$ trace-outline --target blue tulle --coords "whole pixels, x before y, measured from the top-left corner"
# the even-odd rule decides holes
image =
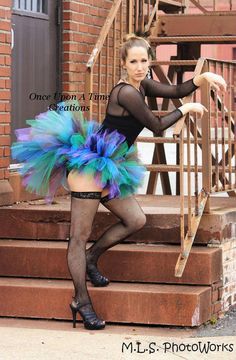
[[[143,165],[141,165],[137,156],[137,150],[135,144],[129,148],[124,136],[117,131],[104,130],[99,123],[92,121],[85,121],[81,112],[61,111],[48,111],[39,115],[33,120],[28,120],[27,123],[30,127],[16,130],[17,142],[13,143],[12,148],[12,157],[18,161],[23,165],[20,172],[27,190],[45,196],[51,201],[58,187],[66,184],[66,176],[68,171],[75,170],[81,173],[93,175],[101,189],[108,188],[110,197],[118,196],[122,197],[135,193],[143,180],[145,169]]]

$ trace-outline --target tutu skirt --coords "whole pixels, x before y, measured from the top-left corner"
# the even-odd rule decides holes
[[[26,123],[31,126],[25,128],[16,130],[17,141],[12,144],[12,157],[22,164],[22,166],[19,171],[23,179],[23,184],[28,191],[36,193],[45,197],[50,203],[56,191],[61,185],[66,186],[66,178],[69,171],[75,170],[80,173],[89,174],[93,176],[98,186],[108,189],[110,198],[117,197],[125,197],[130,195],[136,193],[138,188],[142,183],[146,169],[140,162],[137,155],[137,147],[133,144],[129,149],[125,136],[115,130],[103,129],[102,125],[94,121],[85,121],[81,112],[65,111],[49,111],[39,115],[33,120],[27,120]]]

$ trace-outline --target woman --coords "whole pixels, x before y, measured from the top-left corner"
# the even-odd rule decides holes
[[[104,122],[100,125],[90,122],[84,123],[82,119],[75,120],[75,113],[73,119],[68,120],[69,114],[63,113],[43,114],[42,118],[30,122],[31,130],[27,129],[17,131],[18,142],[13,145],[13,156],[24,163],[22,174],[28,189],[44,193],[49,188],[49,194],[62,183],[62,171],[66,170],[68,174],[68,184],[71,191],[71,220],[70,239],[67,253],[68,265],[75,289],[75,295],[70,306],[72,311],[74,328],[76,323],[76,315],[79,311],[86,329],[101,329],[105,327],[105,322],[96,315],[89,296],[86,284],[86,271],[94,286],[107,286],[110,281],[97,270],[97,262],[102,253],[126,238],[143,227],[146,219],[144,213],[133,195],[140,184],[145,170],[138,160],[135,147],[133,143],[140,132],[145,127],[157,134],[177,122],[181,117],[189,112],[194,112],[201,116],[207,110],[199,103],[186,103],[162,118],[155,117],[144,101],[145,96],[169,98],[182,98],[193,92],[206,81],[214,88],[218,90],[226,90],[226,83],[222,77],[209,72],[196,76],[180,85],[168,85],[146,78],[149,66],[150,44],[144,39],[132,34],[127,36],[121,50],[121,63],[127,74],[126,79],[121,79],[111,91]],[[100,202],[121,220],[112,226],[86,251],[86,244],[90,235],[93,221]],[[45,171],[45,160],[43,166],[44,176],[39,175],[42,158],[36,166],[42,146],[45,150],[40,158],[46,156],[49,165]],[[30,155],[26,155],[26,146],[28,152],[30,147]],[[34,145],[38,140],[37,151]],[[55,134],[55,128],[59,129]]]

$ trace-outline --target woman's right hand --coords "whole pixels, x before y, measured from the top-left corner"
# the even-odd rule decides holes
[[[206,113],[207,112],[209,111],[200,103],[185,103],[187,104],[183,104],[179,109],[181,111],[183,115],[185,115],[190,112],[192,112],[197,113],[200,117],[200,119],[203,115],[205,110]]]

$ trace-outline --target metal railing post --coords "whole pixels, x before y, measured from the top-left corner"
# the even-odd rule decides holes
[[[202,179],[203,187],[206,193],[210,193],[212,186],[212,172],[211,149],[211,135],[210,112],[204,112],[201,123],[202,129]],[[201,103],[208,109],[210,109],[210,90],[208,82],[205,82],[201,88]],[[210,212],[210,201],[208,196],[208,199],[204,210],[205,214]],[[203,67],[202,72],[208,71],[208,64],[206,59]]]

